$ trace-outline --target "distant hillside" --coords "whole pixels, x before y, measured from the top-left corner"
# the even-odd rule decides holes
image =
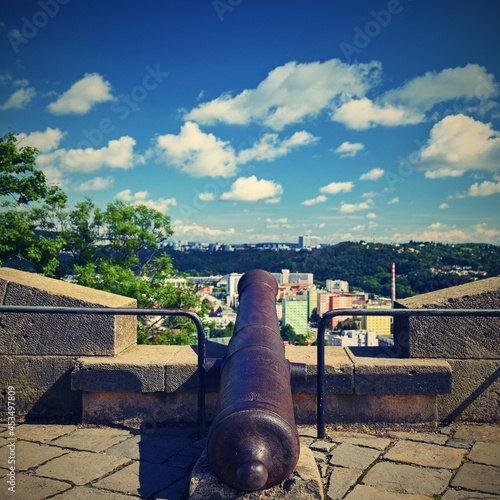
[[[312,272],[316,283],[323,284],[328,279],[339,279],[348,281],[352,288],[358,288],[370,293],[390,297],[391,277],[391,263],[396,262],[397,286],[397,297],[404,297],[427,292],[493,276],[500,275],[500,246],[484,244],[450,244],[410,242],[406,244],[394,245],[360,242],[345,242],[311,251],[290,251],[252,250],[229,252],[186,252],[168,251],[177,270],[190,275],[200,276],[214,274],[243,273],[255,267],[278,273],[282,269],[289,269],[293,272]]]

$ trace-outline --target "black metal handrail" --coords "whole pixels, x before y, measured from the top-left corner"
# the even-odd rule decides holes
[[[318,325],[317,345],[317,436],[321,439],[325,437],[324,403],[325,389],[325,350],[324,341],[326,325],[328,320],[335,316],[403,316],[407,317],[414,316],[443,316],[462,317],[466,316],[489,317],[500,317],[500,310],[496,309],[333,309],[323,314]]]
[[[205,435],[205,400],[206,380],[205,375],[206,353],[206,338],[203,325],[198,315],[190,311],[182,309],[157,308],[106,308],[92,307],[88,308],[78,307],[38,306],[0,305],[0,313],[26,313],[49,314],[69,314],[73,315],[78,314],[111,315],[146,316],[152,315],[157,316],[179,316],[186,317],[192,320],[196,327],[198,343],[197,356],[198,396],[198,416],[197,416],[200,435]]]

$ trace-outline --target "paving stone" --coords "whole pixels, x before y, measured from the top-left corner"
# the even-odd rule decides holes
[[[465,439],[476,441],[489,442],[500,442],[500,426],[489,425],[487,424],[475,425],[469,424],[465,424],[460,426],[454,435],[454,438]]]
[[[350,468],[334,467],[330,475],[326,497],[329,499],[335,499],[344,498],[344,496],[347,492],[357,481],[364,471]]]
[[[317,439],[318,434],[318,430],[314,427],[307,426],[303,427],[299,426],[298,428],[299,436],[304,437],[311,437],[315,439]]]
[[[185,477],[170,486],[158,493],[154,495],[153,499],[172,500],[181,499],[188,489],[190,479],[188,474]]]
[[[112,456],[84,451],[74,451],[53,460],[35,470],[36,475],[71,481],[76,485],[83,485],[103,476],[111,472],[118,467],[128,462],[128,458]]]
[[[452,482],[452,486],[489,493],[496,493],[500,492],[500,469],[492,466],[472,463],[465,463],[459,470]]]
[[[185,470],[175,467],[169,467],[165,465],[148,463],[149,462],[135,462],[127,466],[95,483],[95,487],[107,489],[127,494],[136,495],[146,498],[154,493],[162,490],[174,483],[186,474]]]
[[[391,442],[391,439],[374,436],[366,435],[357,433],[331,432],[327,434],[334,442],[341,443],[346,443],[368,447],[380,450],[383,450],[389,446]]]
[[[400,493],[407,493],[432,496],[442,493],[448,485],[453,473],[446,469],[435,469],[416,467],[404,464],[397,464],[390,462],[380,462],[368,471],[362,482],[367,485]]]
[[[310,446],[315,440],[315,438],[309,437],[299,436],[300,443],[306,446]]]
[[[466,452],[465,450],[425,443],[414,442],[404,440],[398,442],[385,454],[384,458],[391,461],[402,462],[424,466],[448,469],[455,469],[459,467]]]
[[[25,424],[21,424],[15,428],[15,437],[25,440],[45,443],[51,441],[64,435],[72,432],[76,429],[76,425],[47,425]]]
[[[316,450],[322,452],[328,452],[337,445],[335,443],[331,443],[323,440],[318,440],[313,443],[309,446],[311,450]]]
[[[447,446],[458,448],[468,449],[471,448],[474,443],[473,441],[469,440],[461,439],[451,438],[446,442]]]
[[[449,438],[448,436],[443,434],[425,433],[419,433],[403,432],[398,431],[394,432],[390,432],[389,435],[392,437],[399,439],[403,439],[412,441],[425,442],[433,444],[444,445]]]
[[[500,496],[496,495],[486,494],[477,492],[473,492],[461,490],[456,490],[448,489],[444,495],[442,496],[441,500],[496,500],[500,498]]]
[[[342,443],[333,451],[329,462],[331,465],[351,468],[356,469],[365,469],[378,458],[380,454],[377,450],[361,447],[346,443]]]
[[[474,444],[474,445],[468,456],[468,459],[474,462],[479,463],[493,465],[500,467],[500,443],[490,443],[478,442]]]
[[[103,451],[118,443],[130,438],[133,435],[128,431],[120,429],[106,428],[82,428],[76,430],[70,434],[60,437],[50,444],[80,450],[99,452]]]
[[[326,462],[327,458],[326,454],[325,453],[314,450],[312,450],[313,455],[316,462],[322,462],[320,463]]]
[[[183,437],[176,437],[168,435],[148,435],[141,434],[132,437],[107,449],[106,453],[112,455],[116,455],[153,463],[161,463],[188,446],[192,442],[188,439]]]
[[[70,484],[52,479],[39,477],[27,474],[16,474],[16,489],[15,493],[8,497],[6,494],[3,498],[14,498],[34,500],[41,500],[71,488]],[[1,492],[3,495],[3,487]]]
[[[178,454],[170,458],[166,463],[166,465],[173,467],[177,467],[186,469],[193,466],[195,462],[196,462],[198,458]]]
[[[131,500],[131,497],[118,493],[105,490],[99,489],[93,487],[77,486],[67,491],[62,494],[54,498],[57,500]]]
[[[190,446],[180,451],[181,455],[183,455],[197,458],[198,459],[200,457],[203,450],[204,449],[192,446]]]
[[[403,494],[375,488],[365,485],[360,484],[355,486],[352,492],[345,497],[345,500],[429,500],[434,497],[425,495]]]
[[[60,456],[69,452],[70,451],[36,443],[24,441],[17,441],[15,448],[15,464],[16,470],[23,471],[38,466],[47,461],[56,457]],[[7,460],[9,451],[9,447],[0,448],[0,464],[7,464]]]

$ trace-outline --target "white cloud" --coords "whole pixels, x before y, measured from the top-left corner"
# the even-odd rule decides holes
[[[342,213],[353,213],[358,211],[367,210],[373,208],[373,200],[369,199],[368,198],[365,202],[357,203],[358,204],[341,203],[341,205],[339,211]]]
[[[336,153],[339,153],[342,158],[347,157],[353,157],[357,155],[357,153],[364,149],[364,144],[360,143],[352,143],[345,141],[338,147],[335,150]]]
[[[359,180],[363,181],[366,180],[370,180],[374,181],[380,179],[384,174],[384,169],[378,168],[374,168],[368,172],[361,175],[359,179]]]
[[[222,229],[216,229],[207,227],[203,227],[195,223],[188,225],[184,224],[181,220],[177,220],[172,223],[172,228],[174,231],[175,235],[180,236],[180,235],[187,236],[187,235],[199,237],[229,237],[233,236],[237,233],[234,228]]]
[[[368,88],[377,80],[381,69],[380,63],[374,62],[367,64],[346,64],[337,59],[322,62],[305,63],[289,62],[270,71],[266,78],[254,89],[247,89],[234,96],[228,93],[224,94],[209,102],[203,103],[189,112],[185,118],[203,124],[223,123],[244,125],[254,122],[262,123],[272,129],[279,130],[292,123],[299,123],[307,117],[316,115],[329,106],[332,101],[363,96]]]
[[[348,181],[346,182],[333,182],[320,188],[319,191],[322,193],[335,195],[343,192],[346,193],[351,191],[354,187],[353,182]]]
[[[484,181],[480,183],[475,183],[470,186],[468,193],[469,196],[488,196],[500,193],[500,182]]]
[[[75,83],[54,102],[49,104],[47,108],[51,113],[58,114],[85,114],[95,105],[103,102],[115,100],[111,93],[111,84],[96,72],[91,74],[85,74],[83,78]]]
[[[413,110],[399,106],[394,106],[390,104],[377,104],[365,97],[358,99],[353,99],[347,102],[334,111],[332,118],[334,121],[342,123],[348,128],[358,130],[367,129],[376,125],[395,126],[414,124],[422,122],[424,118],[422,114]]]
[[[307,206],[313,206],[318,204],[323,203],[327,200],[327,197],[324,195],[319,195],[317,197],[303,201],[301,204]]]
[[[22,109],[26,107],[36,94],[35,88],[29,87],[24,87],[15,91],[0,108],[1,110],[14,109]]]
[[[92,191],[103,190],[108,188],[114,183],[114,179],[111,175],[107,177],[96,177],[80,184],[73,189],[73,191],[80,192]]]
[[[417,162],[422,170],[426,170],[426,177],[431,178],[454,177],[463,175],[467,170],[483,170],[498,171],[500,167],[500,140],[499,133],[492,129],[490,125],[461,114],[448,116],[434,125],[430,132],[430,137],[427,143],[417,154]]]
[[[179,135],[169,134],[156,137],[156,151],[158,155],[167,165],[171,165],[180,170],[194,177],[214,176],[229,177],[236,174],[236,165],[235,152],[229,143],[221,140],[212,134],[202,132],[197,124],[193,122],[187,122],[182,126]]]
[[[377,215],[373,212],[371,212],[367,214],[367,218],[369,219],[373,219],[377,218]],[[371,221],[370,224],[372,224]]]
[[[145,190],[132,193],[131,189],[127,189],[118,193],[115,197],[117,199],[129,203],[133,205],[143,205],[149,208],[154,209],[163,213],[167,211],[170,206],[176,206],[177,202],[175,198],[160,198],[156,200],[148,199],[149,192]]]
[[[208,192],[204,193],[199,193],[198,198],[202,201],[213,201],[215,200],[215,196],[214,193]]]
[[[136,161],[133,151],[136,141],[132,138],[128,136],[124,136],[119,139],[109,141],[107,146],[99,149],[88,148],[84,149],[73,149],[69,150],[61,149],[46,153],[38,156],[37,163],[44,169],[48,166],[59,168],[66,171],[90,173],[95,172],[104,167],[125,169],[129,169],[133,167]]]
[[[283,191],[283,189],[281,185],[273,181],[262,179],[259,180],[255,175],[250,177],[240,177],[232,184],[228,192],[223,193],[220,198],[221,200],[230,201],[235,201],[254,202],[264,200],[268,203],[275,203],[279,201]]]
[[[244,164],[253,160],[260,161],[271,161],[277,158],[287,155],[293,149],[302,146],[310,145],[315,143],[320,139],[305,131],[300,131],[295,133],[287,139],[280,141],[278,134],[274,133],[270,133],[264,134],[260,140],[255,143],[251,148],[240,151],[237,157],[237,164]]]
[[[47,128],[44,132],[40,131],[33,132],[29,134],[23,133],[16,136],[19,139],[18,146],[21,147],[27,146],[36,148],[40,152],[44,153],[57,148],[61,140],[67,134],[58,129]]]
[[[439,205],[439,209],[444,210],[449,208],[449,205],[446,203],[442,203]]]
[[[494,75],[487,73],[485,68],[476,64],[469,64],[464,67],[450,68],[445,69],[440,72],[428,72],[407,82],[400,87],[386,92],[382,100],[387,103],[425,111],[432,109],[438,103],[461,98],[472,99],[476,98],[481,102],[483,107],[488,101],[498,95],[498,88],[494,81]]]
[[[387,202],[388,205],[393,204],[399,203],[399,201],[400,201],[398,197],[396,197],[392,199]]]

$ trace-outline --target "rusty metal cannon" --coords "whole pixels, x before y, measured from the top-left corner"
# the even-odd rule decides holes
[[[277,282],[268,272],[260,270],[252,270],[242,276],[238,288],[240,300],[233,336],[229,342],[227,354],[221,369],[219,394],[214,419],[207,438],[207,454],[210,467],[224,482],[237,489],[250,491],[271,487],[281,482],[291,474],[299,458],[300,446],[298,432],[295,423],[291,389],[291,364],[286,360],[276,312]],[[305,364],[297,368],[300,376],[305,376]]]

